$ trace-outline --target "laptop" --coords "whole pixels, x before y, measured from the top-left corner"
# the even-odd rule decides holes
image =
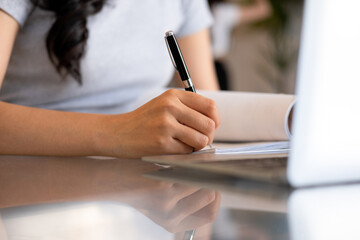
[[[360,7],[360,1],[354,0],[307,0],[305,6],[296,90],[296,94],[298,98],[294,113],[293,132],[293,137],[291,141],[291,153],[287,154],[281,153],[257,155],[234,155],[220,156],[216,154],[196,154],[190,155],[185,159],[180,155],[144,157],[143,160],[195,169],[217,172],[239,177],[289,184],[293,187],[299,187],[360,181],[360,123],[360,16],[357,11]],[[201,156],[204,161],[193,161]]]

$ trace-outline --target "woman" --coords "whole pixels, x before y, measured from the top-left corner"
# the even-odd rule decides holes
[[[219,116],[214,102],[202,96],[179,90],[171,90],[152,100],[136,110],[132,110],[133,103],[149,89],[165,87],[172,77],[173,69],[165,45],[163,37],[166,30],[174,30],[177,35],[195,85],[198,89],[218,90],[212,63],[208,28],[212,22],[206,0],[149,0],[145,1],[119,0],[0,0],[0,87],[0,154],[43,155],[100,155],[133,158],[154,154],[187,153],[200,149],[212,142],[215,130],[219,125]]]

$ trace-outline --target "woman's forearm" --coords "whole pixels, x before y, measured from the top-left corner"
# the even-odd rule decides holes
[[[0,102],[0,154],[23,155],[42,155],[73,156],[96,155],[100,154],[96,149],[96,138],[101,130],[100,124],[102,115],[77,113],[38,109]]]
[[[177,90],[169,90],[132,112],[115,115],[104,115],[64,112],[26,107],[0,102],[0,154],[23,155],[80,156],[98,155],[105,156],[113,156],[123,158],[138,158],[148,155],[187,153],[201,149],[212,142],[216,130],[220,122],[219,116],[215,102],[198,94]]]

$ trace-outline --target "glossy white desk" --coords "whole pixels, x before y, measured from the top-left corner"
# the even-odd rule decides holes
[[[94,158],[13,157],[0,156],[0,240],[49,240],[142,239],[182,239],[185,231],[191,229],[196,229],[195,239],[231,240],[236,239],[250,240],[286,239],[317,240],[360,239],[357,219],[360,214],[360,185],[349,185],[298,190],[294,191],[285,186],[277,186],[216,175],[180,169],[167,169],[137,160],[129,160]]]

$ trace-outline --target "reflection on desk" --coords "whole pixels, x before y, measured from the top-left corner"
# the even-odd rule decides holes
[[[185,231],[196,228],[195,239],[228,240],[238,239],[243,240],[317,240],[360,239],[356,218],[360,215],[360,185],[350,185],[294,190],[286,187],[184,169],[167,169],[137,160],[127,160],[103,158],[62,158],[40,157],[16,157],[0,156],[0,240],[73,240],[152,239],[181,239]]]
[[[216,191],[193,187],[189,187],[174,183],[166,183],[143,178],[142,174],[146,171],[153,171],[161,167],[135,160],[106,159],[96,158],[56,158],[34,157],[0,157],[0,209],[2,220],[4,239],[88,239],[173,239],[173,233],[179,233],[174,236],[180,236],[187,230],[196,228],[199,236],[204,235],[209,236],[209,228],[208,224],[215,220],[220,205],[220,194]]]

